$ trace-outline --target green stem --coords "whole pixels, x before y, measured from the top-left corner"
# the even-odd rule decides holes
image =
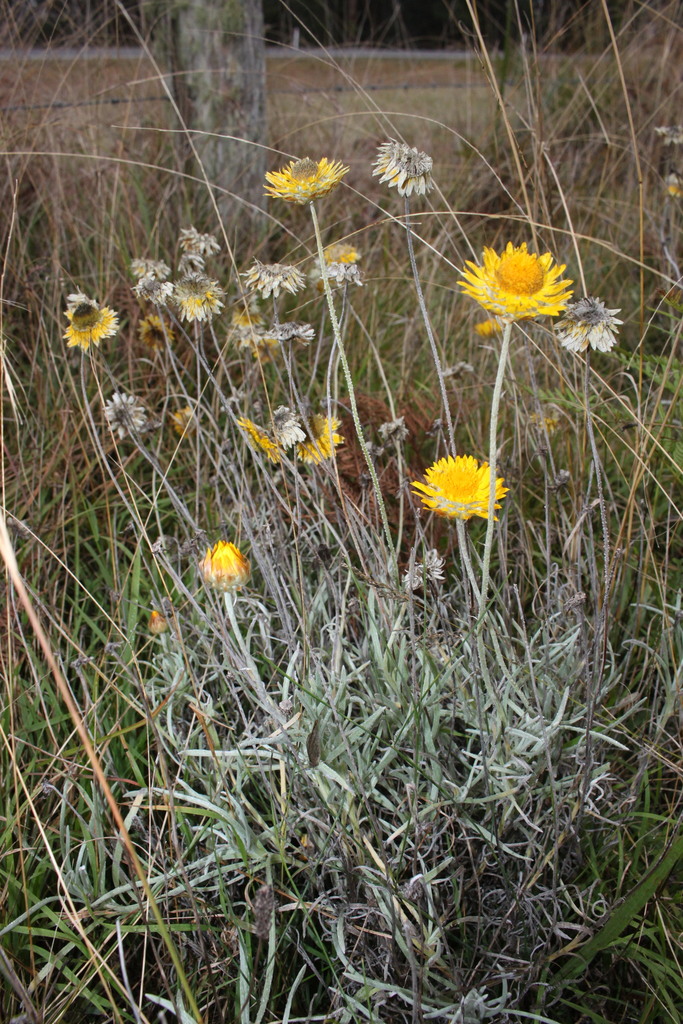
[[[504,376],[506,367],[512,328],[512,322],[505,323],[497,373],[492,400],[489,439],[490,488],[487,525],[484,552],[482,562],[482,577],[479,604],[479,619],[480,627],[485,612],[490,580],[490,563],[493,541],[495,508],[497,437],[498,416]]]
[[[373,486],[389,552],[392,557],[394,574],[397,574],[396,555],[379,481],[363,433],[356,402],[354,386],[337,316],[327,273],[327,268],[317,215],[314,204],[310,202],[310,208],[316,240],[321,273],[334,336],[339,353],[348,393],[352,416],[359,444],[365,460]]]

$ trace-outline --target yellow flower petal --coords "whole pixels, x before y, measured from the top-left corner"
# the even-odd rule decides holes
[[[69,324],[63,337],[67,340],[68,347],[80,347],[86,352],[91,344],[98,345],[105,338],[115,335],[119,328],[118,315],[113,310],[106,306],[100,308],[97,303],[82,296],[78,296],[83,300],[67,309],[66,314]]]
[[[308,425],[311,441],[302,442],[297,445],[297,454],[301,461],[318,464],[322,461],[333,457],[335,448],[343,442],[344,438],[336,432],[341,423],[338,419],[331,417],[325,417],[317,414],[312,416]]]
[[[200,573],[207,584],[215,589],[226,591],[236,590],[247,583],[250,577],[250,564],[235,545],[221,540],[216,543],[213,548],[209,548],[204,558],[200,561],[199,566]]]
[[[516,248],[510,241],[500,256],[491,248],[484,248],[482,266],[467,260],[462,274],[465,280],[459,284],[463,291],[478,302],[481,306],[507,322],[544,315],[556,316],[564,309],[572,294],[570,287],[573,281],[561,278],[566,265],[553,265],[554,261],[550,253],[539,255],[527,252],[526,242]]]
[[[425,471],[426,483],[414,481],[412,486],[425,506],[440,516],[465,520],[477,516],[488,519],[490,488],[490,466],[485,462],[480,464],[473,456],[444,457]],[[503,498],[507,492],[503,478],[497,478],[495,487],[496,509],[501,507],[497,500]]]
[[[324,158],[317,162],[307,158],[297,161],[292,161],[288,166],[277,172],[267,172],[265,176],[270,185],[266,187],[265,192],[268,196],[303,205],[327,194],[337,187],[349,169],[340,162],[331,162]]]

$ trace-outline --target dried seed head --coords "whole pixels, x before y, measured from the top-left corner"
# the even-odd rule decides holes
[[[267,940],[269,935],[274,913],[275,903],[273,889],[270,885],[264,885],[259,888],[253,900],[254,922],[254,932],[257,937],[262,940]]]
[[[386,422],[380,425],[378,429],[381,439],[385,444],[390,441],[397,444],[405,440],[408,436],[408,430],[405,425],[404,417],[401,416],[394,420]]]
[[[306,440],[306,434],[302,429],[298,419],[292,411],[288,407],[280,406],[273,413],[273,433],[275,441],[285,449],[289,448],[296,444]]]

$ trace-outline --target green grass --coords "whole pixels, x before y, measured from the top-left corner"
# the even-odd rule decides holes
[[[308,210],[272,203],[261,235],[206,264],[227,293],[225,309],[199,331],[173,320],[173,344],[152,353],[136,337],[145,309],[131,291],[130,259],[151,255],[178,267],[180,227],[218,232],[200,187],[182,174],[167,122],[147,121],[133,104],[114,126],[105,109],[13,115],[3,127],[7,257],[2,284],[2,501],[9,533],[0,540],[10,575],[2,613],[0,736],[0,1020],[22,1022],[389,1022],[677,1023],[681,1018],[681,588],[681,298],[672,286],[681,252],[681,201],[665,196],[664,175],[676,158],[652,129],[681,119],[670,72],[683,45],[670,4],[639,8],[606,50],[559,56],[550,45],[491,59],[492,86],[476,63],[280,60],[269,64],[272,168],[290,153],[341,159],[352,167],[343,186],[317,205],[325,244],[347,237],[362,251],[363,287],[334,293],[364,438],[369,442],[394,549],[388,552],[375,492],[357,436],[324,296],[313,284],[278,301],[279,319],[311,322],[316,336],[307,348],[290,342],[261,362],[239,346],[229,324],[239,279],[254,257],[313,268],[315,240]],[[617,348],[591,359],[590,406],[601,466],[612,566],[605,590],[602,527],[584,399],[584,360],[559,347],[548,319],[515,325],[498,426],[498,467],[509,489],[495,526],[488,616],[479,625],[463,553],[479,581],[487,524],[472,518],[463,532],[423,511],[409,485],[447,451],[439,388],[407,254],[402,200],[370,175],[377,144],[399,136],[433,154],[436,191],[411,205],[418,271],[443,368],[458,450],[485,461],[500,340],[481,340],[472,327],[486,315],[456,287],[463,262],[513,239],[565,262],[577,294],[599,295],[623,320]],[[274,465],[250,447],[236,420],[244,415],[267,428],[278,405],[319,412],[330,398],[345,439],[332,461]],[[64,345],[66,296],[78,287],[119,311],[121,330],[85,355]],[[235,542],[251,560],[251,583],[231,599],[203,585],[198,562],[219,538]],[[149,428],[120,440],[107,426],[104,406],[116,390],[138,397]],[[434,548],[444,560],[444,579],[407,590],[402,575]],[[179,437],[168,417],[191,403],[198,428]],[[400,442],[383,439],[380,426],[403,415],[408,433]],[[171,630],[156,637],[147,628],[152,608],[166,615]],[[131,81],[107,65],[102,95]],[[432,74],[445,89],[402,90]],[[52,61],[41,72],[56,96]],[[534,416],[558,421],[547,435]]]

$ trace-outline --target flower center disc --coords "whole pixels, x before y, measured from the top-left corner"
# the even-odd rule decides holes
[[[98,308],[88,303],[81,303],[73,310],[72,317],[72,323],[77,330],[85,330],[94,327],[98,322],[100,313]]]
[[[304,158],[293,165],[291,169],[291,176],[298,181],[303,181],[315,177],[317,170],[317,164],[308,158]]]
[[[520,295],[533,295],[543,287],[544,279],[544,271],[536,255],[522,252],[516,252],[510,255],[504,254],[496,272],[496,276],[501,287],[509,292]]]

